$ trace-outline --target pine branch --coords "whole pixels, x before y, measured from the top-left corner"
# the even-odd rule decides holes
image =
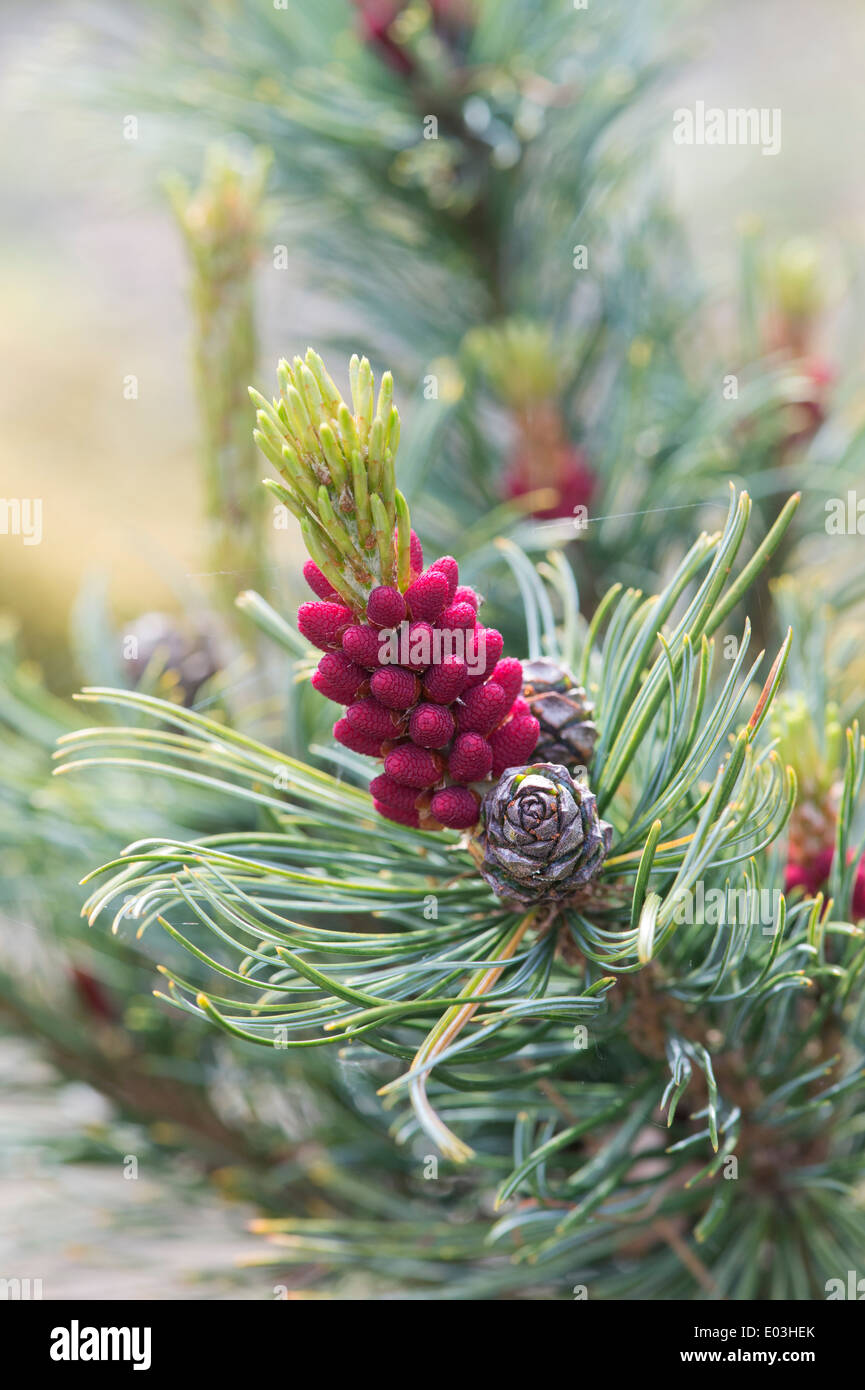
[[[602,793],[609,803],[617,836],[597,886],[582,905],[566,908],[531,941],[522,927],[475,875],[471,856],[449,837],[388,824],[376,836],[376,851],[369,853],[371,803],[366,793],[202,716],[131,693],[88,691],[84,696],[155,714],[172,732],[136,727],[86,731],[62,741],[63,767],[140,765],[272,810],[278,830],[131,846],[86,906],[93,920],[121,897],[115,928],[131,915],[143,931],[157,920],[191,956],[192,975],[169,972],[167,999],[233,1035],[274,1047],[319,1047],[335,1042],[415,1063],[408,1076],[420,1122],[441,1138],[446,1114],[427,1107],[423,1077],[448,1086],[476,1088],[475,1072],[493,1059],[529,1058],[540,1039],[557,1039],[554,1061],[532,1066],[537,1076],[556,1075],[568,1057],[559,1050],[574,1027],[598,1011],[613,974],[630,973],[668,951],[676,939],[676,912],[697,883],[760,854],[779,832],[792,804],[793,786],[757,735],[783,663],[776,662],[750,720],[739,728],[730,753],[720,757],[750,681],[735,689],[743,654],[709,710],[703,697],[684,726],[682,684],[676,667],[741,587],[731,574],[747,516],[747,498],[733,499],[725,532],[697,544],[655,603],[629,600],[631,637],[611,605],[597,697],[607,739],[597,755]],[[582,990],[575,993],[560,963],[561,932],[591,965]],[[346,916],[368,911],[389,925],[385,933],[347,928]],[[719,988],[732,957],[716,964],[717,945],[706,942],[707,977]],[[665,637],[661,628],[677,600],[685,602],[683,617]],[[654,825],[660,807],[678,836],[668,841]],[[764,990],[783,988],[787,977],[777,961]],[[651,788],[650,805],[634,799],[634,783]],[[434,925],[416,922],[433,903]],[[194,934],[180,928],[178,913],[195,925]],[[496,1086],[514,1085],[510,1066]],[[507,944],[523,938],[506,964]],[[625,887],[633,874],[640,898]],[[757,554],[768,560],[771,542]]]
[[[216,577],[215,588],[232,605],[239,583],[261,588],[266,578],[264,498],[259,489],[256,455],[247,424],[243,385],[256,373],[256,348],[253,272],[258,259],[264,220],[263,200],[271,159],[261,154],[250,172],[240,171],[219,148],[210,149],[201,185],[194,193],[177,177],[167,182],[167,191],[187,249],[191,271],[190,295],[195,333],[194,352],[195,377],[202,425],[206,516],[210,533],[208,565]]]

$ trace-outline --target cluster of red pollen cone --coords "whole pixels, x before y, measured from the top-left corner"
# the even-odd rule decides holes
[[[787,864],[785,875],[785,891],[790,893],[794,887],[801,887],[807,895],[812,896],[825,889],[831,872],[835,853],[834,846],[826,846],[806,861],[789,860]],[[849,910],[853,920],[858,921],[865,918],[865,854],[858,864],[853,886]],[[848,864],[852,858],[852,853],[848,858]],[[848,910],[842,906],[842,911]]]
[[[311,682],[327,698],[348,708],[332,729],[336,740],[355,752],[384,760],[384,770],[369,785],[376,809],[383,817],[411,827],[469,829],[479,821],[480,796],[474,785],[499,777],[507,767],[525,764],[536,746],[540,728],[522,697],[523,675],[520,661],[502,656],[502,634],[478,622],[479,597],[473,589],[459,585],[458,561],[447,555],[424,570],[420,542],[411,532],[411,581],[404,593],[394,586],[381,585],[371,590],[363,616],[350,609],[311,560],[304,567],[304,576],[319,600],[302,604],[298,612],[298,630],[324,652]],[[380,636],[406,626],[408,660],[394,665]],[[450,651],[461,647],[467,657],[447,654],[429,662],[415,657],[436,654],[435,629],[451,634],[461,632],[463,641],[439,644]]]
[[[406,8],[405,0],[351,0],[359,14],[361,35],[366,43],[377,52],[384,62],[402,76],[408,78],[415,72],[416,64],[414,57],[394,36],[392,29],[394,22]],[[428,0],[434,28],[441,36],[447,38],[469,19],[469,6],[465,0]]]

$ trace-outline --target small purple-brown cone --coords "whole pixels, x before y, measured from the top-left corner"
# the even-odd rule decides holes
[[[595,796],[584,783],[576,782],[563,764],[539,763],[508,769],[482,802],[480,839],[484,855],[479,871],[498,897],[527,906],[542,902],[565,900],[597,877],[610,847],[613,827],[598,818]]]

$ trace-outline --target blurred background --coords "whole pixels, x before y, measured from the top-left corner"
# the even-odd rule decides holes
[[[148,6],[29,5],[8,0],[2,11],[3,126],[2,176],[9,191],[2,210],[3,341],[2,418],[4,488],[14,495],[46,497],[45,539],[38,550],[4,546],[4,581],[16,590],[13,607],[26,619],[26,647],[49,665],[65,634],[70,606],[85,575],[96,565],[110,572],[113,600],[122,615],[173,602],[166,568],[197,575],[204,567],[184,251],[167,202],[155,185],[159,169],[195,168],[186,128],[172,133],[166,117],[142,117],[137,140],[123,139],[120,108],[95,89],[107,31],[147,32]],[[758,217],[775,236],[826,236],[829,263],[843,245],[859,245],[865,214],[865,184],[850,173],[865,106],[857,63],[865,45],[865,13],[851,0],[826,0],[816,36],[814,10],[808,3],[712,1],[678,8],[662,30],[665,47],[688,58],[652,98],[649,118],[659,129],[656,144],[674,208],[685,224],[692,256],[721,300],[735,282],[741,221]],[[672,147],[669,113],[700,98],[708,104],[778,106],[783,109],[783,154],[769,159],[749,147]],[[276,358],[322,338],[322,314],[334,315],[296,269],[269,272],[265,264],[258,287],[263,378]],[[80,91],[81,105],[70,109],[61,90],[65,78]],[[130,373],[139,379],[138,400],[124,400],[123,381]],[[99,37],[86,36],[87,16]]]
[[[470,520],[482,540],[484,515],[552,482],[542,470],[500,486],[523,458],[500,418],[510,408],[519,437],[520,399],[496,378],[496,342],[470,342],[475,299],[459,303],[466,265],[502,233],[501,279],[522,289],[480,316],[492,331],[534,315],[554,336],[536,351],[521,338],[524,382],[536,368],[547,396],[563,326],[531,232],[574,198],[558,243],[565,247],[580,208],[595,230],[627,207],[628,243],[616,265],[625,310],[611,300],[597,316],[610,334],[601,352],[632,365],[677,332],[676,314],[700,314],[681,356],[719,362],[719,373],[765,358],[768,409],[792,400],[811,421],[772,435],[763,495],[770,501],[782,487],[771,468],[812,480],[824,454],[781,456],[787,439],[811,447],[830,377],[842,409],[833,439],[854,475],[862,349],[858,292],[865,217],[865,182],[855,174],[865,109],[861,74],[865,13],[853,0],[709,0],[703,4],[625,6],[605,21],[561,5],[556,23],[509,34],[513,61],[487,59],[461,93],[471,159],[491,111],[532,68],[513,129],[542,148],[546,83],[574,80],[555,71],[575,42],[584,124],[558,129],[545,162],[493,140],[489,191],[472,164],[462,205],[400,155],[400,121],[435,110],[437,62],[471,63],[471,6],[325,4],[213,3],[205,20],[192,5],[5,2],[0,13],[0,174],[6,194],[0,213],[0,426],[3,497],[43,499],[42,543],[0,535],[0,608],[6,659],[3,821],[5,1004],[0,1005],[0,1275],[43,1277],[47,1297],[274,1297],[270,1272],[235,1268],[260,1248],[247,1223],[260,1211],[332,1209],[310,1179],[320,1094],[334,1100],[333,1078],[276,1116],[284,1078],[250,1097],[249,1058],[203,1042],[150,1002],[151,966],[77,937],[78,877],[139,830],[140,785],[113,787],[103,803],[45,800],[51,742],[77,719],[66,699],[79,684],[139,678],[123,666],[122,642],[144,613],[200,617],[198,676],[183,676],[189,648],[169,662],[177,698],[191,703],[218,669],[231,673],[213,697],[235,719],[270,718],[287,681],[271,671],[267,711],[230,708],[259,651],[235,629],[225,591],[256,587],[282,612],[297,601],[298,537],[260,522],[245,550],[223,570],[213,517],[238,481],[267,471],[261,458],[208,468],[208,429],[249,432],[253,410],[213,384],[215,427],[200,379],[245,371],[267,394],[277,358],[313,346],[392,355],[400,407],[428,455],[412,474],[428,496],[427,534],[448,534],[448,471],[468,455],[459,403],[475,400],[493,446],[471,443],[477,488]],[[584,419],[568,505],[515,506],[514,524],[567,518],[574,497],[624,512],[621,461],[638,438],[651,475],[666,410],[686,478],[706,467],[748,471],[728,446],[686,450],[681,431],[715,366],[681,386],[670,354],[652,385],[616,379],[635,416],[618,442],[603,431],[612,375],[584,346],[556,389]],[[672,111],[696,103],[782,108],[783,152],[673,146]],[[396,192],[393,208],[382,197],[380,234],[410,248],[415,232],[429,282],[414,278],[408,258],[390,271],[375,259],[375,225],[353,223],[352,196],[369,213],[376,176]],[[461,436],[423,425],[423,381],[432,372]],[[331,52],[335,66],[316,105],[292,64],[308,74]],[[351,160],[351,138],[368,178],[339,202],[342,161]],[[196,826],[209,811],[164,800],[147,809]],[[639,564],[655,573],[678,536],[659,532]],[[598,542],[594,569],[629,551],[615,530]],[[352,66],[370,116],[365,126],[341,89]],[[754,268],[787,246],[787,281]],[[142,1165],[139,1181],[117,1180],[118,1163],[131,1153]],[[772,374],[805,356],[810,366],[788,385]],[[596,310],[580,303],[572,320],[588,338]],[[179,1086],[171,1104],[151,1089],[155,1076]],[[649,505],[669,505],[673,484],[660,479]],[[459,240],[480,206],[488,220],[476,236]],[[380,301],[374,326],[359,281]],[[221,183],[220,167],[238,167],[242,184]],[[747,341],[747,323],[766,326],[763,342]],[[340,281],[340,245],[356,296]],[[267,33],[287,24],[284,54]],[[334,233],[317,246],[316,214]],[[758,293],[766,310],[739,317]],[[501,31],[482,39],[503,53]],[[236,83],[220,78],[237,58]],[[366,152],[394,146],[377,164]]]

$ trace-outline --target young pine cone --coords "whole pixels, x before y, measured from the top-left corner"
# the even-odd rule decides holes
[[[612,827],[598,818],[595,797],[585,785],[575,781],[565,766],[546,763],[537,763],[509,770],[484,798],[481,807],[482,876],[499,897],[525,905],[541,902],[563,900],[595,879],[611,846]]]
[[[595,709],[585,691],[566,668],[546,657],[523,663],[524,684],[523,695],[531,713],[539,722],[540,732],[535,754],[539,759],[572,767],[589,767],[599,731],[591,719]]]
[[[199,691],[220,669],[219,657],[207,633],[189,629],[170,616],[160,612],[148,611],[131,623],[123,634],[124,650],[132,686],[136,688],[146,675],[159,694],[188,708],[193,704]]]

